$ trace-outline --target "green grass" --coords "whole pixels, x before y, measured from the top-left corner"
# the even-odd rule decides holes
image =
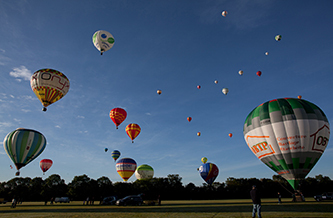
[[[128,218],[142,217],[146,218],[176,218],[181,217],[192,218],[226,218],[251,217],[252,205],[250,199],[237,199],[235,200],[214,200],[162,201],[162,206],[117,206],[113,205],[109,206],[99,205],[97,201],[94,205],[83,205],[82,202],[77,201],[69,203],[59,203],[52,205],[44,205],[44,202],[24,202],[15,208],[11,208],[9,203],[0,205],[0,217],[3,218],[21,217],[28,218],[36,217],[41,218],[41,217],[50,218],[57,217],[68,218],[76,217],[80,218],[91,217],[105,217]],[[262,206],[262,214],[263,218],[292,217],[311,217],[315,218],[326,217],[333,217],[333,201],[321,202],[317,202],[310,198],[303,202],[291,202],[291,199],[283,199],[282,204],[277,204],[277,199],[263,199]]]

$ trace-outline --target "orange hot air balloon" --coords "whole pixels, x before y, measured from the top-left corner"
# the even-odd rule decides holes
[[[191,117],[187,117],[187,119],[190,123],[192,119]]]
[[[199,85],[196,87],[199,89],[202,87]]]
[[[111,110],[109,115],[111,119],[114,123],[116,125],[116,129],[118,129],[118,126],[125,120],[127,116],[127,112],[124,109],[120,108],[115,108]]]
[[[157,90],[157,94],[161,95],[160,94],[163,92],[161,90]]]
[[[134,141],[133,140],[138,136],[141,131],[141,129],[139,125],[137,124],[132,123],[127,125],[125,130],[128,136],[131,138],[133,144]]]
[[[262,73],[261,71],[257,71],[257,73],[256,74],[260,77]]]
[[[197,136],[200,136],[201,134],[201,132],[199,132],[198,131]]]
[[[232,137],[233,134],[231,133],[229,133],[229,137]]]
[[[298,99],[301,99],[303,97],[300,95],[299,94]]]
[[[40,161],[40,167],[43,172],[43,175],[45,175],[45,172],[52,166],[53,162],[52,160],[48,159],[44,159]]]

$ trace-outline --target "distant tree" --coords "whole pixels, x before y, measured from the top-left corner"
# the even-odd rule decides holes
[[[67,194],[68,188],[66,184],[65,183],[64,179],[61,179],[60,175],[54,174],[53,174],[49,176],[49,177],[45,179],[43,187],[43,192],[40,194],[43,196],[44,200],[50,200],[53,196],[53,198],[58,197],[64,196]]]
[[[42,193],[43,187],[45,183],[43,179],[40,177],[35,177],[30,181],[29,194],[29,198],[33,201],[42,201],[43,199]]]
[[[111,181],[108,177],[107,177],[104,176],[97,179],[97,183],[99,192],[99,197],[102,198],[107,196],[111,196],[115,195],[114,189],[113,185]]]
[[[91,179],[86,175],[85,174],[80,176],[75,176],[72,181],[68,185],[68,195],[75,200],[85,200],[90,194],[88,190],[90,190],[89,185],[91,184],[89,183]]]

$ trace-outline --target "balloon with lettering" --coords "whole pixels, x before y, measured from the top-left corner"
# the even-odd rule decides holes
[[[254,109],[246,118],[243,130],[245,140],[248,146],[255,155],[259,159],[269,167],[288,181],[292,187],[296,190],[300,181],[305,178],[310,171],[314,166],[323,153],[328,143],[330,135],[330,126],[327,118],[322,110],[314,104],[308,101],[296,98],[281,98],[265,102]]]
[[[147,179],[149,179],[153,178],[154,172],[154,171],[152,167],[146,164],[145,164],[138,166],[135,172],[135,175],[138,180]]]
[[[115,150],[113,152],[112,150],[111,156],[114,160],[115,161],[119,158],[121,154],[120,151],[116,150]]]
[[[29,129],[19,128],[9,133],[8,133],[3,142],[4,148],[7,154],[15,165],[17,170],[16,176],[20,175],[19,169],[28,164],[36,158],[42,153],[46,146],[46,139],[43,134],[37,131]]]
[[[41,102],[44,107],[42,111],[46,111],[46,107],[47,107],[55,102],[59,100],[66,95],[69,90],[70,86],[70,84],[68,78],[62,73],[56,70],[50,69],[43,69],[36,71],[32,76],[30,82],[31,87],[33,91],[38,98]]]
[[[140,126],[137,124],[132,123],[127,125],[125,130],[128,136],[131,138],[133,144],[135,138],[140,134],[141,130]]]
[[[40,167],[43,172],[43,175],[45,175],[45,172],[52,166],[53,162],[52,160],[48,159],[44,159],[40,161]]]
[[[125,181],[127,181],[134,173],[136,169],[137,165],[135,161],[136,160],[134,160],[130,158],[121,158],[116,164],[116,169],[118,173],[122,178]]]
[[[116,129],[118,129],[118,126],[125,120],[127,116],[127,112],[124,109],[120,108],[114,108],[110,111],[109,115],[111,119],[114,123],[116,125]]]
[[[204,180],[205,181],[210,185],[214,182],[217,177],[219,173],[219,169],[218,168],[215,164],[211,163],[203,163],[199,168],[199,172],[201,176]]]
[[[101,52],[101,56],[103,53],[103,52],[107,51],[113,47],[115,41],[113,35],[110,33],[104,30],[98,30],[100,31],[96,31],[93,35],[93,38],[92,38],[94,46]]]

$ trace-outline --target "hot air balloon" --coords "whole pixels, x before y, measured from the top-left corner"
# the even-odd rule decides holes
[[[282,36],[280,35],[276,35],[275,38],[276,41],[280,41],[282,38]]]
[[[198,84],[197,89],[200,89],[202,87],[199,85]]]
[[[153,168],[150,166],[146,164],[145,164],[138,166],[138,167],[135,172],[135,175],[138,180],[145,179],[149,179],[153,178],[154,172]]]
[[[40,132],[29,129],[19,128],[11,132],[5,137],[3,142],[4,148],[7,154],[11,159],[15,165],[18,172],[16,173],[17,177],[20,173],[19,170],[26,165],[32,161],[38,156],[42,153],[46,146],[46,139]]]
[[[223,94],[227,95],[229,91],[228,88],[223,88],[222,91]]]
[[[197,132],[197,136],[201,136],[201,132]]]
[[[137,124],[132,123],[127,125],[125,130],[128,136],[131,138],[133,144],[134,141],[133,141],[139,134],[141,130],[140,126]]]
[[[199,169],[199,172],[201,176],[204,180],[205,181],[210,185],[214,182],[217,177],[219,173],[219,169],[218,168],[215,164],[211,163],[205,163],[201,165]]]
[[[191,122],[192,118],[191,117],[187,117],[188,122]]]
[[[300,95],[299,94],[298,99],[301,99],[303,97]]]
[[[260,77],[262,73],[261,71],[257,71],[256,75],[257,73],[257,77],[258,75]]]
[[[127,116],[127,112],[124,109],[120,108],[114,108],[110,111],[109,115],[111,119],[114,123],[116,125],[116,129],[118,129],[118,126],[125,120]]]
[[[230,138],[231,137],[234,135],[231,133],[228,134]]]
[[[48,159],[44,159],[40,161],[40,167],[43,172],[43,175],[45,175],[45,172],[52,166],[53,162],[52,160]]]
[[[163,92],[161,90],[157,90],[157,94],[161,95],[160,94]]]
[[[108,148],[105,148],[105,152],[109,151],[108,150]]]
[[[62,73],[56,70],[50,69],[43,69],[36,71],[32,76],[30,82],[31,87],[33,91],[38,98],[41,102],[44,107],[43,110],[44,111],[48,110],[45,108],[47,107],[51,104],[59,100],[64,96],[66,95],[69,90],[70,84],[68,78]]]
[[[237,73],[239,73],[239,75],[243,75],[243,70],[241,70]]]
[[[113,47],[115,41],[113,35],[110,33],[104,30],[98,30],[100,31],[96,31],[93,35],[93,38],[92,38],[94,46],[101,52],[101,56],[103,53],[103,52],[107,51]]]
[[[265,52],[266,57],[268,54],[269,56],[269,52]]]
[[[119,158],[121,154],[118,150],[114,150],[113,152],[112,150],[111,156],[114,160],[115,161]]]
[[[214,83],[217,84],[218,84],[218,80],[215,80]]]
[[[207,158],[206,157],[202,157],[201,160],[204,164],[207,162]]]
[[[305,100],[294,98],[282,98],[272,100],[264,103],[255,108],[246,118],[243,130],[245,140],[248,146],[255,155],[259,159],[269,167],[288,181],[292,187],[296,190],[300,180],[304,179],[316,163],[323,153],[328,144],[330,133],[330,128],[328,120],[323,111],[316,105]]]
[[[226,11],[224,11],[221,13],[223,17],[227,17],[225,16],[229,13]]]
[[[125,181],[127,181],[134,173],[136,169],[137,165],[135,161],[136,160],[134,160],[130,158],[121,158],[116,164],[116,169],[118,173],[122,178]]]

